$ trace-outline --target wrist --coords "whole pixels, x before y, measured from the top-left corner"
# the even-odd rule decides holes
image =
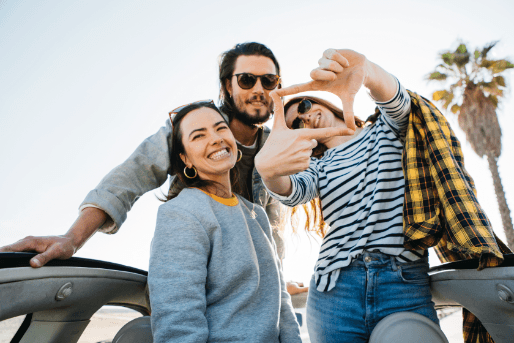
[[[365,72],[365,76],[363,84],[368,90],[373,90],[371,89],[375,88],[376,82],[376,69],[377,65],[367,59],[366,58],[364,68]]]
[[[80,213],[79,216],[68,231],[64,236],[70,240],[72,245],[76,251],[91,237],[95,234],[98,229],[105,222],[107,218],[107,214],[103,210],[93,207],[84,208]]]

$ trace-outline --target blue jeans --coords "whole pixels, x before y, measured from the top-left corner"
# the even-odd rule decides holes
[[[316,290],[315,282],[313,277],[310,284],[307,306],[307,326],[311,342],[315,343],[328,342],[367,342],[374,328],[381,319],[393,313],[405,311],[415,312],[425,316],[439,324],[436,312],[431,297],[428,273],[428,257],[413,262],[398,263],[395,258],[378,252],[365,252],[348,266],[341,269],[340,275],[334,288],[327,292],[320,292]]]

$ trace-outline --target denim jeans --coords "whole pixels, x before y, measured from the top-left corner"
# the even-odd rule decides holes
[[[315,282],[313,277],[310,284],[307,306],[307,326],[311,342],[315,343],[328,342],[367,342],[374,328],[381,319],[393,313],[405,311],[415,312],[425,316],[439,324],[436,312],[431,297],[428,273],[428,257],[413,262],[403,263],[396,262],[395,258],[378,252],[365,252],[348,266],[341,269],[340,275],[334,288],[327,292],[320,292],[316,290]]]

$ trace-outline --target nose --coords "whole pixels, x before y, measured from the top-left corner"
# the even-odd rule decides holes
[[[306,124],[310,123],[310,113],[303,113],[305,114],[300,114],[299,113],[298,118],[301,120]]]
[[[212,135],[212,139],[211,141],[212,145],[221,144],[223,143],[223,139],[222,135],[217,132],[216,132]]]
[[[256,83],[252,89],[252,92],[255,93],[264,93],[264,88],[262,86],[261,79],[262,78],[258,77]]]

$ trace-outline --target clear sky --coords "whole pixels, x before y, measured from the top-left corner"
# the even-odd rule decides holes
[[[474,47],[496,40],[501,40],[491,55],[514,60],[514,3],[510,1],[341,1],[262,1],[258,2],[230,1],[24,1],[0,0],[0,246],[30,235],[63,234],[75,220],[81,201],[107,172],[127,158],[143,139],[154,133],[164,124],[169,110],[190,101],[218,97],[218,55],[239,42],[258,41],[270,47],[280,61],[284,85],[308,81],[310,73],[326,48],[349,48],[362,53],[394,75],[408,88],[428,97],[439,85],[427,83],[423,77],[437,65],[437,52],[454,47],[458,38]],[[150,244],[154,229],[160,191],[152,191],[138,200],[118,234],[111,236],[96,234],[76,256],[106,260],[147,269]],[[467,143],[463,143],[466,164],[477,185],[478,196],[499,236],[504,237],[491,177],[485,160],[476,156]],[[503,132],[500,171],[510,208],[514,211],[514,183],[512,179],[514,138],[509,129],[514,126],[514,105],[511,92],[498,111]],[[308,281],[318,248],[300,236],[290,242],[285,264],[287,277]],[[356,114],[365,117],[373,112],[374,105],[362,90],[355,105]],[[453,118],[449,118],[462,142],[466,140]],[[322,95],[337,103],[334,96]]]

